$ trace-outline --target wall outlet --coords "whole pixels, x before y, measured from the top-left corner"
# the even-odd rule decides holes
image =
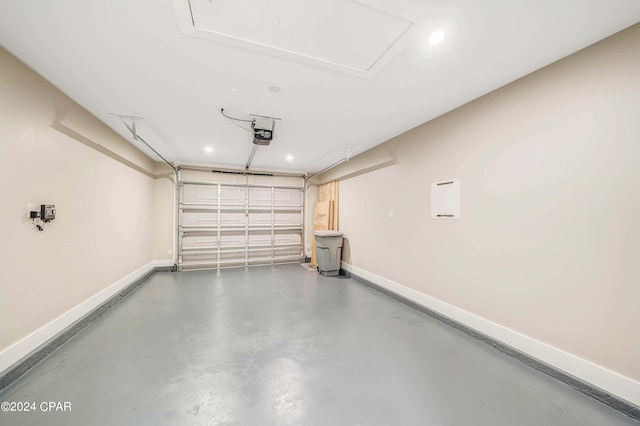
[[[30,213],[33,211],[38,211],[36,208],[36,204],[34,203],[28,203],[27,206],[27,218],[29,218],[30,220],[31,217]]]
[[[394,210],[389,210],[388,215],[389,218],[392,219],[394,218]]]

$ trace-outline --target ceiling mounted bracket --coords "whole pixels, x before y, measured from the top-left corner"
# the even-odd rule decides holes
[[[142,120],[143,117],[134,116],[111,113],[108,114],[118,117],[125,126],[132,134],[134,140],[137,140],[139,137],[136,132],[136,120]],[[130,124],[125,121],[125,120],[129,120]]]
[[[141,141],[145,145],[176,172],[177,172],[176,167],[172,164],[140,136],[137,134],[136,127],[136,120],[142,120],[143,117],[134,116],[117,114],[113,113],[108,114],[118,117],[124,125],[131,133],[134,140]],[[128,123],[124,120],[128,120],[131,122]]]
[[[349,161],[352,156],[356,153],[360,151],[362,147],[358,145],[347,145],[345,146],[346,150],[346,155],[345,157],[346,161]]]

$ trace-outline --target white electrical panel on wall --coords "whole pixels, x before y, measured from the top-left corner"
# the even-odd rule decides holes
[[[461,189],[460,179],[452,179],[431,183],[431,219],[460,219],[460,199]]]

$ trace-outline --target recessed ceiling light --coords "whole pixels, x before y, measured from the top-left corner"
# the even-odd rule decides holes
[[[444,32],[439,30],[432,32],[428,39],[429,44],[431,45],[435,45],[440,44],[443,40],[445,36]]]
[[[268,90],[273,93],[277,93],[281,91],[281,88],[279,86],[273,85],[271,86],[270,86]]]
[[[214,148],[211,146],[205,146],[204,149],[205,153],[212,154],[214,152]]]
[[[286,160],[289,162],[292,162],[294,158],[293,155],[289,154],[286,156]]]

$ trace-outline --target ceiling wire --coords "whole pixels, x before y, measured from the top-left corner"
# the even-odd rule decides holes
[[[253,123],[255,121],[253,120],[249,120],[236,118],[228,115],[224,113],[224,108],[221,108],[220,111],[223,116],[233,121],[237,121]]]
[[[253,130],[245,127],[237,123],[238,122],[248,122],[253,124],[254,120],[249,120],[236,118],[228,115],[224,113],[224,108],[221,108],[220,111],[223,116],[228,119],[234,124],[238,127],[248,132],[253,133]]]
[[[220,108],[220,114],[222,114],[222,116],[228,118],[229,120],[236,121],[242,121],[246,123],[252,123],[255,121],[253,120],[246,120],[243,118],[239,118],[231,117],[231,116],[224,113],[224,108]]]
[[[238,127],[248,132],[252,133],[254,132],[250,129],[246,128],[241,125],[237,123],[233,122],[233,124],[234,124]]]

